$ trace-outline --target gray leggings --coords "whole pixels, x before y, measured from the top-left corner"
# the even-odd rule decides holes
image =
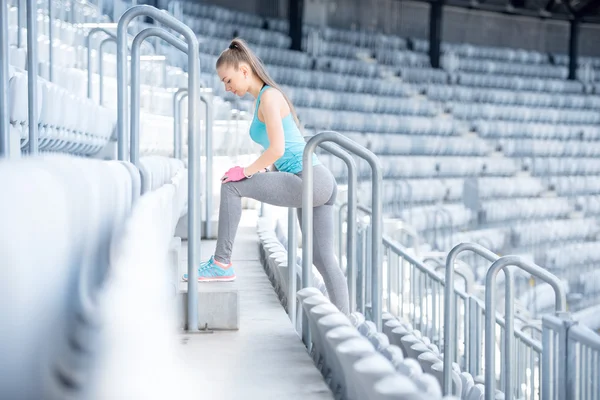
[[[298,209],[298,217],[301,223],[302,213],[302,172],[295,174],[284,172],[269,172],[256,174],[250,179],[222,184],[219,214],[218,236],[214,259],[228,265],[232,252],[232,248],[241,215],[241,197],[251,198],[269,204],[282,207],[294,207]],[[334,246],[333,239],[334,233],[333,220],[334,204],[337,192],[337,185],[331,172],[324,165],[315,165],[314,170],[313,221],[313,262],[319,272],[322,276],[331,301],[342,312],[349,314],[349,297],[346,279],[334,255]]]

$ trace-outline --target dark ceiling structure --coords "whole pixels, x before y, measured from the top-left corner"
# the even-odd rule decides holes
[[[447,0],[443,4],[472,9],[478,9],[506,14],[567,21],[577,18],[580,22],[595,23],[600,23],[600,0],[507,0]],[[437,1],[426,1],[432,3]]]
[[[569,50],[569,79],[576,79],[578,53],[579,29],[581,23],[600,23],[600,0],[420,0],[430,4],[429,35],[429,53],[431,66],[439,69],[441,52],[443,11],[444,6],[451,6],[500,13],[510,15],[565,21],[570,24]],[[301,50],[303,14],[304,6],[304,0],[288,0],[289,11],[290,33],[292,41],[291,49]]]

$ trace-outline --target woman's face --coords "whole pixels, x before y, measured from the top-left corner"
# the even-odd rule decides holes
[[[231,92],[239,97],[243,97],[247,93],[249,85],[248,72],[244,65],[240,65],[237,71],[234,67],[227,65],[222,65],[217,69],[217,73],[222,82],[224,83],[226,91]]]

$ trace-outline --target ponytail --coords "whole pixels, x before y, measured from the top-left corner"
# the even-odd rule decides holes
[[[261,60],[255,55],[244,40],[239,38],[235,38],[231,42],[228,48],[222,52],[217,61],[216,64],[217,69],[223,65],[228,65],[232,66],[237,70],[239,67],[240,63],[245,62],[251,67],[253,73],[258,77],[266,84],[280,91],[284,97],[289,107],[296,124],[300,129],[300,124],[295,109],[287,96],[270,76]]]

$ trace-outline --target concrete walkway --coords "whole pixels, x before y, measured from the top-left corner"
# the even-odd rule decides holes
[[[259,261],[259,241],[256,232],[257,212],[245,210],[236,238],[232,260],[235,268],[240,299],[240,331],[217,331],[213,333],[185,335],[183,340],[186,356],[185,360],[191,371],[197,371],[198,398],[215,400],[226,399],[333,399],[332,394],[312,361],[279,301]],[[214,253],[215,241],[203,241],[201,257],[203,261]],[[187,249],[184,245],[182,252],[182,261],[186,263]],[[218,283],[205,283],[213,285]]]

